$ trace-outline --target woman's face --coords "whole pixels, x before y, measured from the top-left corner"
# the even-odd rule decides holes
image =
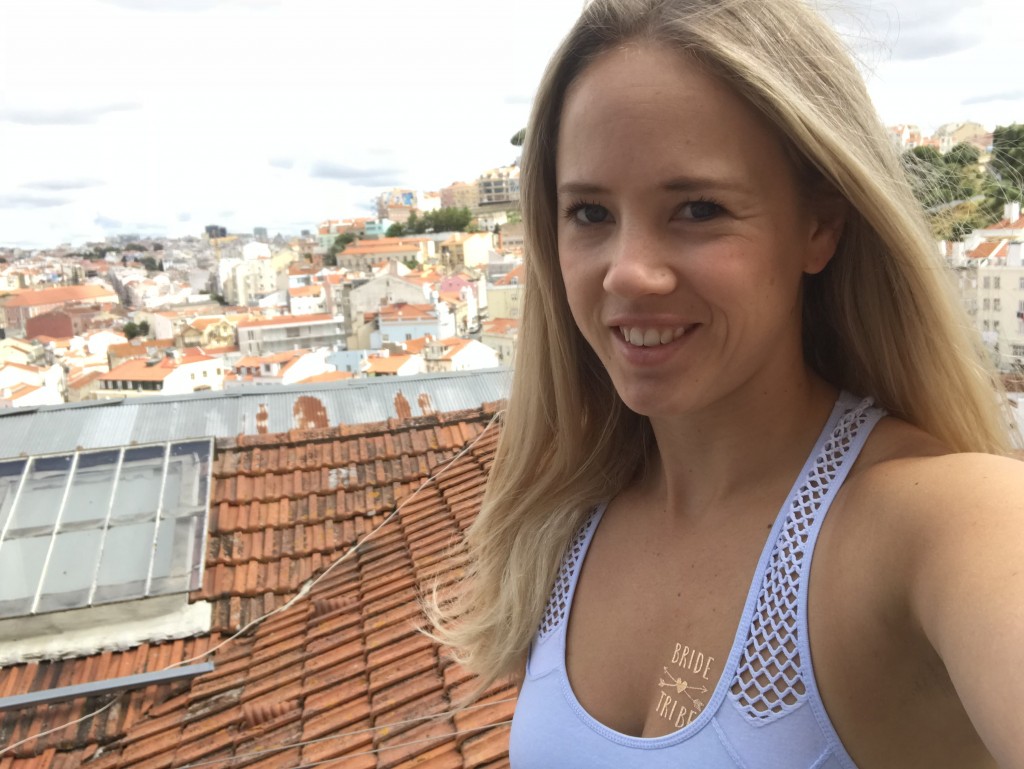
[[[758,387],[762,393],[793,385],[793,377],[806,376],[801,350],[801,275],[821,271],[834,251],[842,221],[838,214],[826,219],[802,191],[780,142],[763,117],[721,81],[684,56],[657,46],[630,45],[605,53],[583,71],[569,89],[563,107],[556,154],[559,262],[570,308],[577,325],[606,368],[620,396],[630,409],[651,417],[676,415],[702,409]]]

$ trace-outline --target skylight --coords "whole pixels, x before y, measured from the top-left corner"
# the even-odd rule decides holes
[[[32,615],[194,590],[200,586],[205,539],[212,441],[205,439],[42,456],[0,462],[0,618]]]

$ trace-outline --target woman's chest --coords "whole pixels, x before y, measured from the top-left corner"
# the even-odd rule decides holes
[[[704,710],[719,687],[731,685],[730,660],[745,641],[744,614],[756,600],[757,589],[751,590],[767,531],[763,529],[757,535],[730,542],[725,551],[700,536],[662,536],[627,540],[596,536],[582,568],[571,609],[566,642],[566,667],[572,689],[581,706],[596,720],[617,731],[634,736],[653,737],[671,733],[692,723]]]

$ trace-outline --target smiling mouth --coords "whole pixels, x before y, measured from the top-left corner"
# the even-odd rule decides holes
[[[653,347],[668,344],[680,338],[688,331],[694,329],[695,325],[672,328],[651,328],[620,326],[619,330],[625,342],[635,347]]]

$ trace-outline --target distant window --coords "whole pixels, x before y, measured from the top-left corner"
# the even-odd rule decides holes
[[[986,276],[983,279],[983,288],[987,289],[990,288],[990,277]]]
[[[0,463],[0,617],[17,617],[192,590],[199,588],[208,505],[208,480],[212,448],[210,440],[202,440],[43,456]]]
[[[985,298],[984,300],[983,298],[983,310],[987,311],[990,310],[991,302],[989,298]]]
[[[1024,345],[1015,344],[1011,346],[1012,355],[1017,358],[1024,358]]]
[[[1024,290],[1024,277],[1020,277],[1019,280],[1019,288],[1020,290]]]
[[[993,310],[996,311],[1000,311],[1001,309],[1001,302],[1000,298],[997,298],[993,299]]]
[[[983,321],[983,331],[989,331],[990,329],[990,323],[988,320],[984,320],[986,321]]]
[[[1000,278],[999,276],[995,276],[994,278],[993,276],[993,288],[997,290],[1000,289]]]

